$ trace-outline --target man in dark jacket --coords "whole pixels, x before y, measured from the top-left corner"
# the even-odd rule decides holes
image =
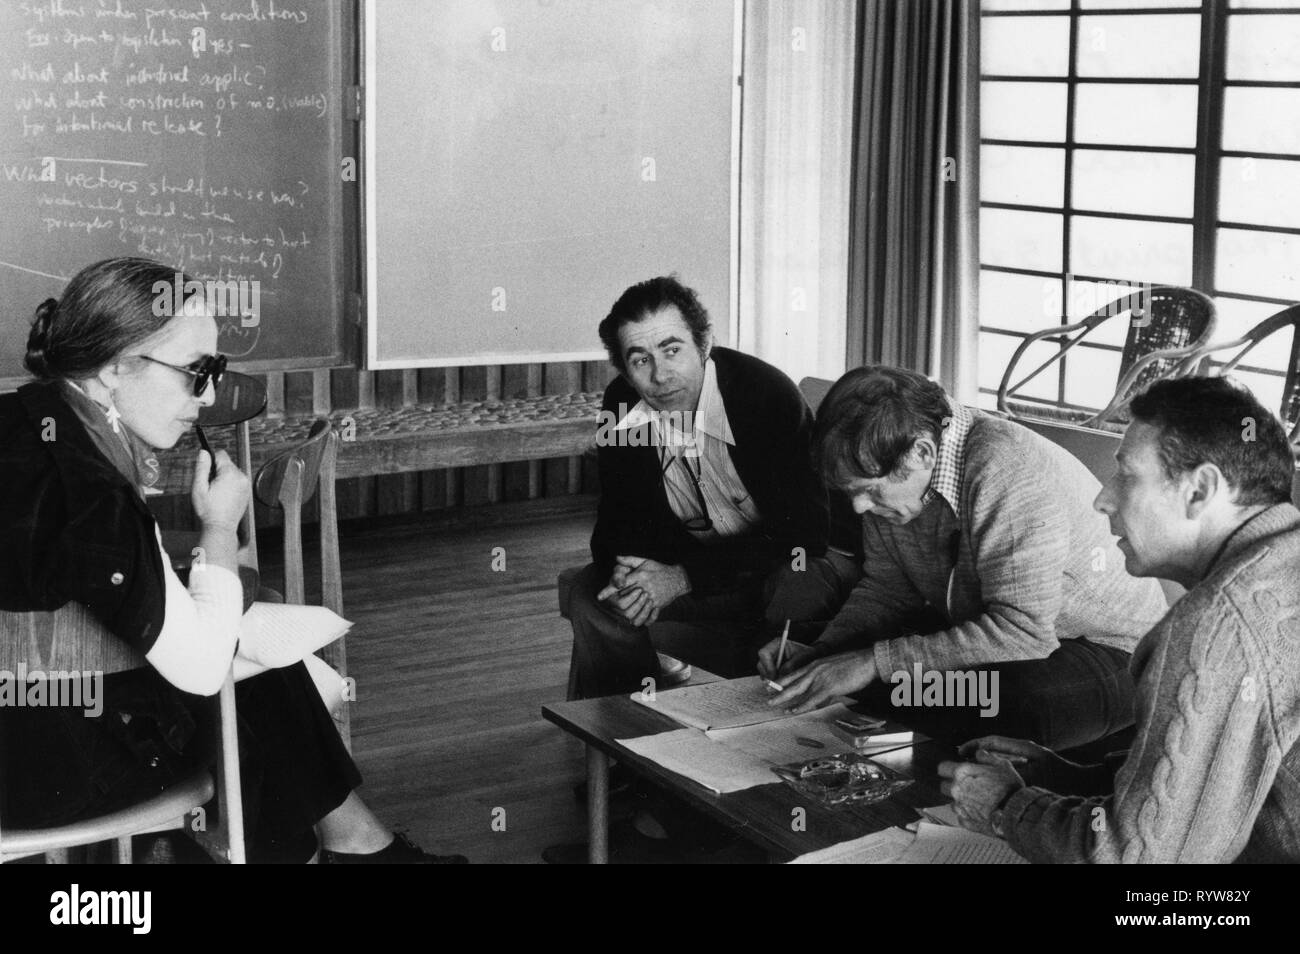
[[[857,576],[852,556],[828,552],[827,495],[811,461],[812,415],[793,381],[772,366],[736,351],[712,346],[709,316],[693,291],[671,277],[657,277],[627,289],[598,328],[619,377],[606,390],[597,436],[601,496],[591,544],[593,560],[571,587],[567,609],[574,631],[579,698],[645,688],[645,679],[661,679],[656,647],[729,675],[753,673],[758,644],[787,620],[829,620]],[[841,550],[852,553],[853,529],[847,529]]]

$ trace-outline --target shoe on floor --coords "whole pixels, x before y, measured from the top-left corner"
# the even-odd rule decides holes
[[[379,851],[365,854],[345,853],[321,849],[320,856],[320,864],[468,864],[468,859],[461,855],[438,855],[426,852],[411,842],[404,834],[395,833],[393,841],[387,846]]]

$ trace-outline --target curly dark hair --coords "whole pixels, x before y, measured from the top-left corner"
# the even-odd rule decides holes
[[[626,324],[638,321],[669,306],[677,307],[690,329],[697,348],[702,354],[708,346],[711,330],[710,317],[694,290],[682,284],[675,274],[657,277],[639,283],[628,288],[614,304],[606,318],[601,321],[598,332],[612,365],[621,373],[626,370],[624,358],[619,349],[619,331]]]
[[[920,436],[930,436],[937,444],[951,410],[943,387],[914,371],[884,366],[867,366],[846,372],[830,389],[816,415],[814,443],[822,474],[834,485],[842,487],[854,479],[898,475],[902,460]]]

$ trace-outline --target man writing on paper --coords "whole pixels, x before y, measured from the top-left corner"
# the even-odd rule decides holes
[[[1109,519],[1131,574],[1175,580],[1190,590],[1139,644],[1132,659],[1137,691],[1137,732],[1131,749],[1101,765],[1079,766],[1029,742],[988,736],[964,748],[978,763],[945,763],[939,768],[963,826],[1005,836],[1014,849],[1033,862],[1300,862],[1300,549],[1300,512],[1290,503],[1294,462],[1282,425],[1245,390],[1221,378],[1188,378],[1156,383],[1131,403],[1132,420],[1117,455],[1118,469],[1094,503]]]
[[[831,389],[819,411],[816,436],[823,474],[847,492],[863,518],[864,574],[841,611],[811,647],[797,649],[775,674],[776,640],[760,652],[760,670],[786,687],[772,702],[802,712],[838,695],[856,693],[877,712],[934,736],[960,742],[995,730],[1072,748],[1131,726],[1133,687],[1126,668],[1133,645],[1167,608],[1158,584],[1127,577],[1104,521],[1088,507],[1098,482],[1072,454],[1016,423],[964,407],[947,397],[942,387],[911,371],[868,366],[848,372]]]
[[[752,672],[754,653],[765,633],[780,632],[785,619],[830,619],[857,572],[850,557],[827,554],[827,492],[811,464],[812,416],[796,387],[782,372],[755,358],[712,344],[709,316],[694,292],[672,277],[657,277],[627,289],[598,328],[619,377],[607,387],[597,438],[601,495],[591,544],[593,560],[571,587],[567,611],[573,627],[579,698],[642,689],[644,679],[661,679],[656,647],[728,674]]]

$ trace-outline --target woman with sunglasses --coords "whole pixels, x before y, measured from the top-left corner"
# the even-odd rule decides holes
[[[0,708],[0,829],[55,826],[105,813],[147,798],[211,759],[213,700],[231,667],[245,600],[238,574],[236,529],[249,501],[249,480],[224,451],[199,451],[191,497],[201,530],[205,572],[193,572],[187,587],[176,577],[143,494],[157,474],[152,450],[172,447],[212,401],[226,362],[217,352],[218,326],[197,292],[174,317],[154,287],[172,288],[173,270],[148,260],[123,258],[93,264],[70,281],[61,300],[48,299],[36,311],[24,363],[37,380],[0,397],[0,609],[12,612],[52,612],[72,601],[83,604],[110,632],[142,654],[149,666],[104,676],[102,713],[93,717],[77,708]],[[305,666],[301,663],[252,677],[236,687],[245,808],[251,860],[304,861],[314,856],[319,832],[323,861],[340,863],[442,863],[464,858],[429,855],[383,826],[354,792],[361,779]]]

